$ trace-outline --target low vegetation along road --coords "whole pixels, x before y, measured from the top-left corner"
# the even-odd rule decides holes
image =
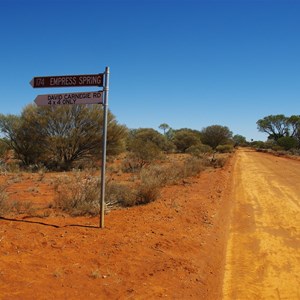
[[[232,194],[233,206],[229,238],[227,247],[225,273],[223,287],[223,299],[300,299],[300,183],[300,165],[299,161],[269,155],[252,151],[239,151],[236,158],[233,175],[233,189]]]

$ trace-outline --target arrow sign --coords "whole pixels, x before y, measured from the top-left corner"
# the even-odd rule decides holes
[[[94,92],[89,92],[73,93],[55,94],[43,95],[39,95],[35,98],[34,102],[39,106],[46,106],[65,105],[69,105],[90,104],[103,104],[103,91],[96,91]]]
[[[99,73],[101,74],[78,75],[55,76],[38,77],[34,77],[30,82],[30,85],[34,88],[41,88],[62,87],[66,87],[89,86],[97,86],[102,87],[103,85],[103,74]]]

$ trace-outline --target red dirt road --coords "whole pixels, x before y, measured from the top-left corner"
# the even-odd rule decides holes
[[[284,158],[277,157],[252,151],[238,151],[234,171],[234,181],[232,197],[234,202],[231,227],[227,251],[227,262],[223,289],[224,299],[287,299],[292,300],[300,299],[300,162]]]
[[[148,205],[115,211],[106,215],[106,228],[101,230],[97,227],[99,223],[98,218],[71,218],[67,217],[25,218],[18,216],[9,220],[0,219],[0,299],[156,299],[160,298],[173,299],[217,299],[221,298],[226,234],[229,213],[228,196],[231,180],[231,167],[230,162],[222,169],[205,171],[197,177],[186,180],[177,185],[163,189],[160,199]],[[50,187],[46,185],[47,177],[52,175],[46,173],[43,181],[37,181],[34,174],[21,176],[10,190],[10,198],[31,200],[30,192],[34,201],[40,205],[51,198]],[[41,182],[36,189],[30,188],[37,182]],[[8,177],[1,177],[2,182]]]

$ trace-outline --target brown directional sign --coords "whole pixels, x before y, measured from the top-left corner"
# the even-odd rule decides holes
[[[55,94],[43,95],[39,95],[35,98],[34,102],[39,106],[46,106],[67,105],[92,104],[103,104],[103,91],[97,91],[93,92],[89,92],[73,93]]]
[[[102,87],[103,85],[103,74],[90,74],[88,75],[73,75],[57,76],[35,77],[30,81],[31,87],[35,88],[68,87],[89,86],[97,86]]]

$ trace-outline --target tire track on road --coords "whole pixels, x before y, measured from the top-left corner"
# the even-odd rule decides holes
[[[300,210],[299,206],[300,200],[300,188],[299,184],[300,172],[300,162],[276,157],[252,151],[239,150],[237,157],[234,173],[233,197],[234,205],[229,239],[227,247],[225,272],[223,286],[223,299],[300,299]]]

